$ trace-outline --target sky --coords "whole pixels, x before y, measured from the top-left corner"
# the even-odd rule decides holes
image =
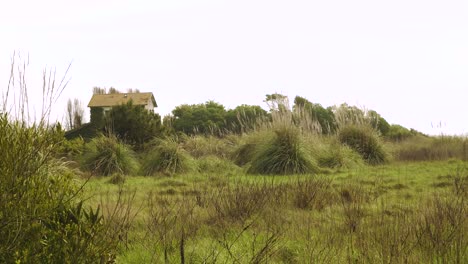
[[[86,106],[91,98],[93,87],[114,87],[120,90],[136,88],[143,92],[153,92],[159,106],[156,110],[163,116],[169,113],[178,105],[203,103],[211,99],[230,108],[243,104],[267,106],[263,103],[265,95],[277,92],[289,96],[291,101],[299,95],[326,107],[346,103],[377,111],[390,123],[398,124],[430,134],[465,135],[468,130],[468,0],[396,0],[388,1],[366,0],[331,0],[325,1],[303,0],[131,0],[83,0],[79,1],[57,0],[0,0],[0,86],[3,94],[8,84],[13,51],[29,62],[26,73],[30,101],[40,105],[42,93],[42,73],[45,68],[57,71],[56,79],[61,79],[67,68],[71,65],[66,77],[70,82],[54,105],[52,117],[63,121],[67,98],[78,98]]]

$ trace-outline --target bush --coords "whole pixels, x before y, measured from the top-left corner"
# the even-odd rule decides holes
[[[84,150],[85,142],[82,137],[78,137],[71,140],[67,140],[67,139],[63,140],[58,148],[58,155],[69,158],[73,158],[78,157],[82,154]]]
[[[191,170],[193,166],[191,157],[180,145],[176,140],[172,138],[166,139],[154,139],[153,146],[147,153],[143,163],[142,170],[143,175],[149,176],[158,173],[168,173],[170,174],[186,172]]]
[[[275,129],[273,134],[262,143],[256,147],[255,153],[249,168],[248,173],[269,174],[301,174],[314,173],[318,172],[318,168],[305,146],[301,137],[300,131],[294,127],[282,126]]]
[[[116,173],[126,174],[127,175],[136,173],[138,171],[139,165],[134,153],[128,146],[118,141],[118,139],[114,136],[109,136],[107,137],[102,135],[96,138],[95,138],[85,146],[85,150],[82,159],[82,165],[84,169],[96,175],[102,175],[107,176]]]
[[[64,163],[54,158],[63,137],[62,133],[59,129],[48,127],[42,124],[30,126],[20,121],[10,121],[7,115],[0,113],[0,148],[4,150],[0,158],[0,191],[1,195],[0,210],[0,263],[68,263],[72,262],[83,263],[112,261],[115,256],[117,246],[119,242],[106,239],[105,226],[101,221],[102,215],[99,211],[82,209],[82,202],[77,199],[78,186],[74,185],[73,180],[74,174]]]
[[[384,149],[383,145],[380,140],[374,129],[365,125],[346,125],[339,130],[338,137],[341,143],[345,144],[354,150],[358,152],[367,163],[374,165],[381,164],[387,162],[389,158],[387,153]]]

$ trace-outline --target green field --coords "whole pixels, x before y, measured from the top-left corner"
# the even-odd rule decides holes
[[[342,169],[316,175],[294,175],[274,176],[246,175],[242,172],[196,173],[154,177],[128,176],[124,184],[111,184],[108,177],[92,177],[84,187],[84,197],[90,207],[100,205],[105,213],[114,212],[113,217],[126,220],[127,226],[121,229],[123,242],[117,258],[118,263],[181,263],[181,259],[188,263],[468,263],[467,183],[468,163],[454,159],[446,161],[422,162],[402,162],[372,167],[366,166],[355,169]]]

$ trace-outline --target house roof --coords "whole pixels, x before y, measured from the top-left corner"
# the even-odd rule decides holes
[[[108,107],[120,105],[125,104],[132,99],[134,105],[148,105],[148,100],[152,100],[154,106],[157,107],[157,104],[154,97],[153,93],[149,92],[147,93],[126,93],[104,94],[94,94],[88,104],[88,107]]]

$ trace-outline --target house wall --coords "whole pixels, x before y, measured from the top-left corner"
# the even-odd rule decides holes
[[[149,111],[154,111],[154,107],[155,107],[153,104],[152,100],[150,98],[145,106],[145,109]]]

